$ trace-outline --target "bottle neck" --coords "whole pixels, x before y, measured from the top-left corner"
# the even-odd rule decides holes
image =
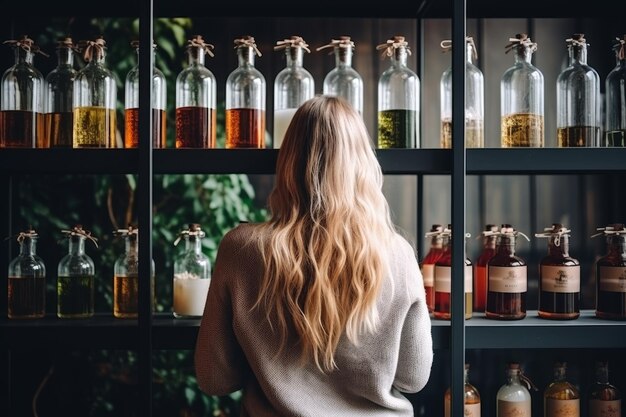
[[[464,369],[464,384],[468,384],[469,382],[469,371],[468,369]]]
[[[58,66],[60,67],[64,66],[71,67],[73,66],[74,55],[71,49],[63,47],[61,47],[57,49]]]
[[[395,48],[392,61],[394,65],[399,66],[406,67],[407,65],[408,53],[406,48],[404,47],[397,47],[399,48]]]
[[[486,249],[495,249],[496,245],[496,237],[494,236],[485,236],[483,239],[483,248]]]
[[[36,253],[36,239],[31,237],[25,237],[21,243],[20,244],[20,255],[27,256],[35,255]]]
[[[192,252],[197,255],[201,254],[202,244],[202,240],[194,236],[186,238],[185,247],[187,252]]]
[[[581,64],[587,64],[587,49],[585,45],[571,45],[568,47],[569,53],[569,59],[570,65],[577,62]]]
[[[24,49],[20,47],[16,47],[15,50],[15,60],[17,64],[23,63],[27,63],[28,64],[33,65],[34,55],[32,52],[24,50]]]
[[[626,257],[626,236],[622,235],[616,235],[614,236],[609,236],[607,239],[608,248],[608,252],[609,256]]]
[[[549,238],[548,247],[548,254],[552,257],[565,257],[569,256],[569,236],[563,235],[559,237],[557,236],[553,236]]]
[[[198,47],[190,47],[188,50],[188,62],[190,66],[197,65],[204,65],[205,63],[205,52],[202,48]]]
[[[336,47],[334,51],[335,53],[335,61],[337,67],[351,67],[352,63],[352,50],[349,48],[342,48]]]
[[[75,236],[71,236],[69,239],[69,254],[72,255],[84,255],[85,251],[85,238],[83,237]]]
[[[250,66],[254,66],[254,62],[255,52],[253,48],[244,46],[237,49],[238,63],[239,67]]]
[[[532,52],[530,48],[525,46],[521,46],[516,49],[515,62],[518,63],[526,63],[531,64]]]
[[[431,240],[430,245],[432,249],[440,249],[443,247],[442,238],[438,236],[435,236],[431,238]]]
[[[125,251],[128,256],[137,256],[138,252],[138,239],[137,235],[132,237],[127,237],[125,241]]]
[[[520,373],[519,369],[509,369],[507,372],[507,381],[508,385],[519,385],[520,383]]]
[[[497,245],[496,250],[498,254],[506,255],[511,256],[515,254],[515,237],[511,236],[501,236]]]
[[[596,381],[601,384],[608,384],[608,368],[606,364],[601,364],[603,365],[597,365],[596,368]]]
[[[290,47],[285,49],[286,59],[286,67],[303,67],[303,49],[300,47]]]
[[[473,64],[473,59],[474,49],[470,43],[467,43],[466,46],[466,62],[469,64]]]
[[[556,367],[554,370],[554,381],[565,381],[566,377],[566,368],[564,367]]]

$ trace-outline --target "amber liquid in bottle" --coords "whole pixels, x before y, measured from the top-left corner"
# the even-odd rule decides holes
[[[73,141],[74,148],[87,148],[91,147],[110,148],[116,147],[116,110],[107,108],[91,106],[74,108]]]
[[[494,235],[483,237],[483,249],[474,264],[473,301],[473,310],[476,312],[484,312],[486,307],[487,291],[487,263],[496,254],[496,236]],[[487,228],[491,229],[490,224]]]
[[[216,144],[216,112],[212,109],[205,107],[180,107],[176,109],[176,148],[215,148]]]
[[[555,374],[554,379],[547,387],[544,392],[544,417],[580,417],[580,397],[578,389],[572,384],[566,380],[566,369],[565,364],[556,364],[554,370]]]
[[[46,135],[44,135],[48,138],[50,147],[73,147],[73,112],[56,112],[54,113],[46,113],[44,116]]]
[[[466,119],[465,136],[465,148],[478,148],[483,147],[484,141],[484,134],[483,123],[481,120],[473,119]],[[444,119],[442,122],[441,148],[452,148],[452,123],[451,119]]]
[[[559,128],[557,130],[557,139],[558,147],[587,147],[596,146],[600,137],[600,127],[580,126],[571,126],[573,127]]]
[[[30,111],[8,110],[0,111],[0,147],[13,148],[33,148],[37,146],[40,137],[43,141],[44,133],[44,125],[43,114]]]
[[[496,247],[496,253],[488,263],[487,288],[487,300],[485,316],[492,319],[511,320],[523,319],[526,315],[527,271],[526,261],[515,255],[515,236],[509,235],[500,235]]]
[[[595,367],[596,381],[591,386],[589,390],[589,417],[621,417],[621,393],[615,386],[609,383],[608,374],[608,362],[597,361]]]
[[[469,365],[466,364],[464,374],[464,408],[463,417],[481,417],[481,402],[480,395],[476,387],[471,384],[468,379]],[[444,417],[451,417],[451,389],[448,387],[444,395]]]
[[[417,111],[413,110],[386,110],[378,112],[378,146],[383,149],[394,148],[414,148],[416,144],[416,139],[418,134],[416,121],[417,115]]]
[[[265,148],[264,140],[265,136],[265,111],[257,109],[243,108],[238,108],[234,109],[227,109],[225,113],[226,127],[226,148]]]
[[[45,316],[45,277],[9,277],[8,279],[8,318],[14,319],[23,318],[41,318]]]
[[[514,147],[544,147],[544,117],[538,114],[524,113],[518,113],[502,117],[501,128],[501,145],[503,148]]]
[[[57,282],[58,305],[57,306],[57,316],[61,318],[85,318],[93,316],[94,312],[93,308],[94,302],[94,275],[87,275],[85,276],[59,276]]]
[[[139,108],[127,108],[125,111],[125,148],[137,148],[139,145]],[[152,115],[153,148],[166,148],[166,119],[165,110],[152,108]]]
[[[608,249],[608,253],[596,261],[596,310],[595,315],[600,318],[618,320],[626,320],[626,236],[622,234],[607,237]]]
[[[113,313],[116,318],[138,318],[138,275],[119,276],[115,275],[114,278],[114,290],[113,299],[114,309]]]

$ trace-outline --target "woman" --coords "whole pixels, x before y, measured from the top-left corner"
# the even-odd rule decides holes
[[[209,395],[222,395],[242,389],[242,416],[312,416],[317,417],[414,416],[412,405],[401,392],[418,392],[428,383],[433,357],[431,330],[422,279],[414,252],[409,243],[394,230],[382,188],[383,176],[361,116],[342,98],[318,96],[304,103],[298,110],[289,126],[278,155],[274,188],[269,198],[270,220],[260,224],[242,224],[227,233],[221,241],[196,345],[195,364],[199,387]]]

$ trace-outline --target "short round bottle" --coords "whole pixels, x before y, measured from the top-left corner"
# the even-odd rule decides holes
[[[4,41],[14,48],[15,64],[9,68],[3,73],[0,83],[1,98],[0,103],[0,148],[26,148],[45,147],[43,142],[44,136],[44,78],[40,71],[34,66],[34,55],[42,52],[27,35],[18,40]]]
[[[469,380],[469,364],[465,364],[464,373],[464,410],[462,414],[465,417],[481,417],[481,400],[479,391]],[[444,394],[444,417],[451,417],[451,389],[448,387]]]
[[[124,143],[124,148],[137,148],[139,145],[139,78],[140,73],[139,64],[136,64],[129,72],[126,77],[125,84],[125,120]],[[153,69],[152,86],[152,128],[153,148],[166,148],[166,79],[162,73],[155,65]],[[139,55],[139,41],[132,41],[131,46],[136,49],[137,55]],[[153,45],[153,56],[155,47],[157,45]]]
[[[519,417],[532,417],[531,396],[529,390],[522,382],[521,375],[521,369],[519,363],[512,362],[507,365],[506,374],[507,382],[499,388],[496,397],[496,417],[508,417],[512,416]]]
[[[425,237],[430,240],[430,246],[426,255],[420,264],[420,269],[423,279],[426,297],[426,305],[427,303],[429,313],[433,313],[435,303],[434,280],[434,269],[437,262],[443,256],[443,239],[441,235],[444,226],[437,224],[433,224],[429,232],[425,233]]]
[[[30,229],[19,233],[17,240],[20,252],[8,265],[8,319],[15,319],[41,318],[45,316],[46,270],[44,262],[36,253],[37,231]]]
[[[616,65],[608,74],[605,81],[605,94],[606,98],[605,111],[606,116],[605,125],[605,132],[603,146],[626,147],[626,114],[623,110],[626,106],[626,90],[623,85],[626,85],[626,34],[621,38],[617,38],[613,46],[615,53],[616,61]]]
[[[482,233],[482,250],[478,257],[474,263],[473,280],[473,310],[476,312],[484,312],[486,307],[487,291],[487,265],[489,261],[496,253],[496,243],[498,231],[498,226],[491,224],[487,224]]]
[[[605,237],[607,246],[607,253],[596,261],[595,266],[596,288],[596,308],[595,315],[600,318],[604,319],[621,320],[626,320],[626,275],[623,273],[626,268],[626,229],[623,224],[612,224],[603,228],[599,228],[600,233],[594,236],[601,235]]]
[[[76,47],[71,37],[67,37],[57,42],[57,66],[46,77],[44,122],[45,128],[45,142],[51,147],[67,147],[71,148],[73,144],[72,131],[73,133],[73,100],[74,82],[77,72],[74,68],[74,57]]]
[[[176,81],[176,134],[175,144],[176,148],[216,148],[216,127],[217,123],[216,108],[216,80],[214,75],[205,65],[205,55],[213,56],[214,45],[205,42],[201,35],[197,35],[187,42],[188,65],[178,75]]]
[[[209,259],[202,251],[202,239],[205,235],[199,224],[191,224],[188,228],[182,231],[175,243],[176,244],[182,239],[185,244],[184,250],[175,260],[174,265],[173,288],[173,315],[178,318],[193,318],[202,317],[210,284],[211,274],[211,264]]]
[[[225,117],[226,121],[226,148],[265,148],[266,110],[266,81],[261,72],[255,68],[255,55],[261,55],[252,36],[245,36],[234,40],[238,63],[238,67],[227,76],[226,87]]]
[[[87,318],[94,316],[94,288],[95,270],[94,261],[85,253],[85,243],[88,239],[97,245],[95,237],[78,225],[69,230],[62,231],[68,239],[68,253],[59,262],[57,270],[57,317],[62,318]]]
[[[544,390],[543,399],[544,397],[544,417],[558,417],[565,416],[580,417],[580,396],[578,388],[575,385],[568,381],[566,372],[567,368],[566,362],[558,362],[554,364],[554,375],[553,379]]]

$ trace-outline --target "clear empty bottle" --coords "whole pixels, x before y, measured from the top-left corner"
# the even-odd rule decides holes
[[[13,47],[15,56],[15,64],[5,71],[0,82],[1,97],[0,104],[0,148],[27,148],[44,147],[44,122],[43,118],[44,108],[44,78],[40,71],[34,66],[34,55],[38,53],[44,55],[34,41],[25,35],[20,40],[10,40],[3,42]]]
[[[94,290],[95,268],[93,260],[85,252],[85,241],[90,240],[97,248],[97,240],[90,232],[83,229],[81,225],[76,225],[71,229],[61,231],[68,239],[68,253],[60,260],[57,270],[57,317],[62,318],[87,318],[94,316]]]
[[[465,417],[481,417],[481,398],[478,390],[469,380],[469,373],[470,365],[466,363],[464,370],[464,410],[462,414]],[[451,389],[448,387],[444,395],[444,417],[451,417]],[[457,413],[459,416],[461,413]]]
[[[474,272],[473,277],[474,281],[473,290],[473,310],[476,312],[484,312],[486,307],[487,291],[487,267],[489,260],[496,254],[496,246],[497,236],[499,231],[497,226],[493,224],[487,224],[481,234],[482,236],[482,250],[474,264]]]
[[[425,233],[425,238],[430,239],[430,248],[420,264],[420,270],[422,274],[426,297],[426,305],[427,303],[429,313],[433,313],[435,303],[434,280],[434,269],[437,262],[439,261],[443,254],[443,238],[441,234],[444,229],[442,225],[438,224],[433,224],[429,232]]]
[[[569,55],[568,66],[557,76],[557,147],[596,147],[600,145],[601,131],[601,113],[600,79],[598,74],[592,67],[587,64],[587,44],[584,34],[575,34],[566,40]]]
[[[543,232],[534,236],[548,239],[548,254],[540,260],[539,275],[539,299],[538,314],[539,318],[565,320],[578,318],[580,314],[580,262],[569,255],[569,240],[571,231],[561,224],[556,223],[549,227],[545,228]]]
[[[531,63],[533,52],[537,50],[537,45],[525,34],[518,34],[513,38],[509,38],[509,43],[506,47],[506,53],[514,51],[515,64],[505,71],[501,80],[501,144],[502,148],[517,147],[544,147],[544,78],[542,72]]]
[[[606,100],[605,111],[606,115],[605,128],[606,129],[604,137],[603,146],[622,147],[626,146],[626,106],[626,90],[623,85],[626,85],[626,34],[621,38],[617,38],[613,46],[616,58],[616,66],[609,73],[605,81],[605,88]]]
[[[529,389],[535,386],[523,374],[519,363],[515,362],[507,363],[506,376],[507,380],[505,384],[500,387],[496,395],[496,417],[532,417],[531,413],[532,409],[531,395]]]
[[[626,274],[623,273],[626,269],[626,229],[623,224],[612,224],[605,227],[596,229],[600,232],[591,237],[604,236],[606,240],[607,249],[607,253],[595,262],[596,294],[596,307],[595,316],[603,319],[626,320]]]
[[[87,65],[77,73],[74,83],[73,108],[73,148],[117,148],[116,134],[117,130],[116,117],[117,91],[117,84],[115,76],[106,65],[105,61],[106,53],[106,41],[101,37],[91,41],[81,41],[80,48],[84,53],[83,57]]]
[[[292,36],[288,39],[278,41],[273,50],[284,50],[285,53],[286,65],[276,76],[274,83],[274,97],[273,142],[274,148],[280,148],[286,131],[298,107],[307,100],[313,97],[315,93],[315,85],[313,77],[303,66],[303,58],[304,52],[310,53],[308,45],[301,36]]]
[[[178,318],[193,318],[202,317],[210,284],[211,274],[211,264],[209,259],[202,251],[202,239],[206,236],[199,224],[190,224],[188,228],[181,231],[174,244],[178,244],[180,240],[184,240],[185,249],[175,260],[174,265],[173,288],[173,315]]]
[[[137,148],[139,145],[139,77],[140,73],[138,62],[129,72],[126,77],[125,84],[125,131],[124,148]],[[152,126],[153,148],[166,148],[166,79],[162,73],[155,65],[153,69],[152,86]],[[139,59],[139,41],[134,41],[130,44],[136,51]],[[153,43],[153,54],[156,47]]]
[[[19,246],[19,255],[9,262],[8,271],[8,319],[41,318],[45,316],[46,270],[44,262],[36,253],[36,244],[39,234],[31,228],[18,234],[17,239]]]
[[[261,72],[255,68],[255,56],[261,54],[256,45],[255,40],[252,36],[246,36],[234,40],[239,66],[228,75],[226,83],[226,102],[225,106],[226,132],[226,148],[265,148],[266,108],[266,81]]]
[[[484,148],[484,77],[482,72],[474,63],[477,58],[477,52],[473,38],[468,36],[466,40],[465,89],[465,148]],[[442,75],[440,83],[441,107],[441,138],[440,142],[441,148],[451,148],[453,143],[452,138],[452,66],[446,69]],[[441,46],[445,52],[452,49],[452,42],[448,40],[443,40]]]
[[[216,80],[214,75],[205,65],[205,54],[213,57],[213,45],[205,42],[202,36],[198,35],[187,41],[188,66],[178,74],[176,81],[176,131],[175,148],[216,148]]]
[[[609,373],[608,362],[604,361],[596,361],[595,366],[595,382],[590,386],[588,398],[589,412],[589,417],[621,417],[621,393],[619,389],[609,382]]]
[[[568,381],[566,372],[567,366],[567,362],[556,362],[553,367],[554,371],[554,375],[553,379],[548,385],[544,391],[544,417],[580,417],[580,395],[577,387]]]
[[[59,41],[56,48],[57,56],[57,66],[46,77],[44,126],[45,126],[45,142],[51,147],[73,147],[73,142],[72,134],[73,132],[73,100],[74,82],[77,72],[74,68],[74,56],[76,52],[76,46],[71,37],[66,37]]]
[[[377,50],[383,50],[383,56],[390,57],[391,65],[381,75],[378,81],[378,148],[413,148],[420,147],[419,123],[420,115],[420,80],[416,73],[407,66],[407,60],[411,51],[404,36],[394,36],[385,43],[377,46]]]
[[[361,76],[352,66],[353,53],[355,45],[349,36],[341,36],[338,40],[333,39],[329,44],[317,48],[317,51],[327,48],[333,48],[332,54],[335,56],[335,67],[325,75],[323,85],[323,93],[326,95],[339,96],[345,99],[361,114],[363,114],[363,80]]]

